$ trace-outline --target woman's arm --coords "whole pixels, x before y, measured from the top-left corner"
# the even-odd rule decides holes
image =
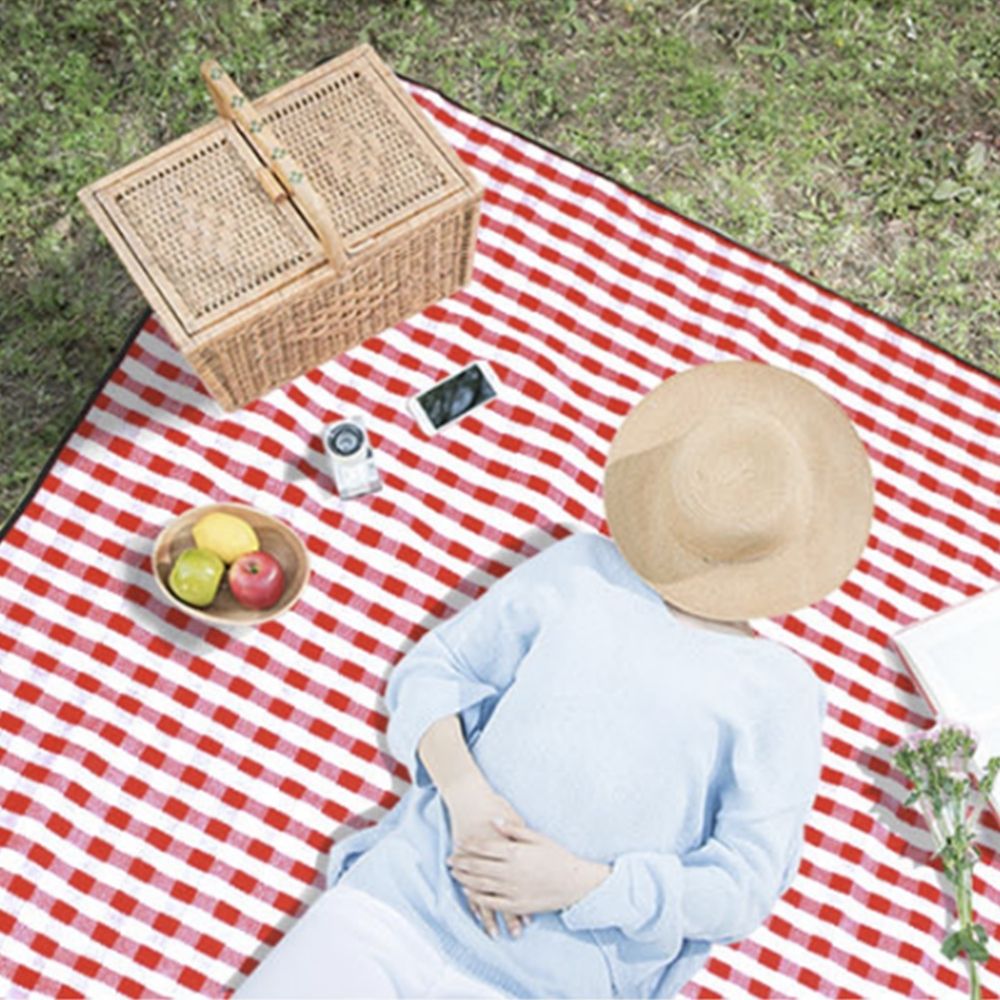
[[[522,820],[508,802],[494,792],[476,765],[468,746],[476,738],[515,676],[541,629],[552,595],[557,595],[562,575],[577,557],[578,541],[572,536],[558,542],[511,570],[469,606],[425,634],[390,672],[385,696],[389,714],[386,738],[393,755],[408,766],[416,786],[436,785],[448,812],[453,845],[487,832],[493,819],[501,817],[520,824]],[[497,933],[494,910],[478,910],[470,904],[490,933]],[[512,929],[521,925],[514,917],[507,924]]]
[[[469,750],[457,715],[449,715],[438,720],[427,729],[418,746],[418,753],[431,779],[445,800],[452,798],[465,786],[486,783]]]
[[[494,830],[492,822],[499,817],[521,828],[524,821],[510,804],[489,785],[469,751],[458,716],[452,714],[432,724],[420,741],[418,748],[419,757],[442,797],[449,816],[453,847],[459,850]],[[498,932],[497,921],[505,923],[512,936],[518,936],[526,919],[514,914],[499,914],[492,908],[469,899],[467,891],[467,901],[489,934],[495,937]]]
[[[495,828],[502,835],[470,840],[448,859],[452,872],[467,890],[470,901],[478,905],[495,907],[498,911],[522,915],[568,908],[592,892],[612,875],[612,866],[580,857],[550,838],[524,825],[518,826],[495,820]]]
[[[825,694],[807,666],[798,657],[775,661],[769,695],[750,710],[715,789],[720,802],[709,837],[698,847],[682,854],[654,851],[626,852],[614,860],[610,876],[588,895],[559,915],[570,930],[608,930],[618,950],[632,961],[675,956],[686,939],[724,943],[747,937],[767,916],[796,873],[803,840],[803,827],[819,781]]]
[[[419,744],[419,755],[446,805],[452,825],[453,846],[460,847],[486,833],[495,834],[493,820],[500,819],[516,824],[523,824],[523,819],[504,798],[495,792],[482,773],[468,749],[458,716],[452,715],[439,720],[431,726]]]
[[[802,842],[802,829],[818,780],[824,700],[822,690],[799,660],[788,677],[774,677],[774,691],[757,718],[748,720],[720,777],[719,808],[709,837],[696,849],[683,854],[664,851],[628,851],[617,856],[610,867],[578,857],[534,831],[510,831],[514,844],[484,840],[450,859],[455,877],[472,892],[472,900],[504,912],[520,913],[557,909],[567,929],[604,932],[607,949],[634,967],[645,963],[654,977],[677,955],[685,939],[726,942],[747,936],[766,918],[795,873]]]
[[[445,717],[458,715],[466,740],[471,742],[484,726],[496,704],[516,676],[519,665],[530,650],[541,627],[550,595],[557,593],[560,579],[575,550],[573,537],[558,542],[511,570],[469,606],[424,634],[389,674],[385,698],[389,713],[386,737],[393,756],[407,765],[416,785],[427,785],[431,781],[417,747],[433,723]]]

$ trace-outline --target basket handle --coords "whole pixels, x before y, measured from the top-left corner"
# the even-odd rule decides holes
[[[257,114],[252,104],[216,60],[207,60],[201,64],[201,74],[222,117],[237,124],[262,156],[270,169],[297,204],[318,235],[324,251],[336,273],[340,274],[348,264],[342,240],[334,227],[327,208],[290,152],[282,146],[272,131]]]

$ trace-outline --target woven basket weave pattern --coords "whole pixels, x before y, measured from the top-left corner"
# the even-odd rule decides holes
[[[224,352],[212,338],[189,352],[189,360],[199,372],[213,396],[227,409],[238,407],[258,395],[258,370],[307,371],[353,346],[358,341],[379,332],[454,291],[467,280],[468,248],[476,227],[476,212],[470,209],[461,216],[450,212],[433,225],[410,233],[407,239],[371,258],[370,262],[342,279],[285,299],[278,308],[260,315],[236,336],[223,340]],[[275,338],[274,328],[294,332]]]
[[[142,232],[153,259],[179,291],[196,320],[204,318],[254,292],[277,275],[288,272],[314,256],[313,245],[315,240],[302,223],[272,209],[269,199],[255,177],[246,168],[229,135],[223,134],[220,138],[117,193],[116,203],[138,232]],[[197,198],[183,196],[188,192],[197,192]]]
[[[447,181],[441,169],[413,140],[396,118],[386,114],[384,102],[376,92],[372,81],[358,71],[342,79],[315,86],[282,101],[262,116],[295,153],[312,182],[329,207],[336,230],[349,242],[364,238],[394,216],[443,189]]]
[[[413,100],[368,46],[361,46],[252,103],[229,80],[224,96],[213,90],[222,118],[82,191],[80,196],[146,295],[169,334],[224,409],[240,407],[458,289],[470,278],[481,190],[471,172],[437,134]]]

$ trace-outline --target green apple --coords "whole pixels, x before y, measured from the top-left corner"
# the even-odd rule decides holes
[[[225,564],[218,554],[208,549],[200,548],[187,548],[177,557],[169,575],[168,583],[171,591],[184,602],[197,607],[205,607],[213,601],[216,595],[225,571]]]

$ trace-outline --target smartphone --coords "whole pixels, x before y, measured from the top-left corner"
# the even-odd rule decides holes
[[[423,432],[430,436],[458,420],[475,408],[498,397],[501,392],[501,384],[491,366],[486,361],[476,361],[457,372],[448,376],[409,399],[409,409]]]

